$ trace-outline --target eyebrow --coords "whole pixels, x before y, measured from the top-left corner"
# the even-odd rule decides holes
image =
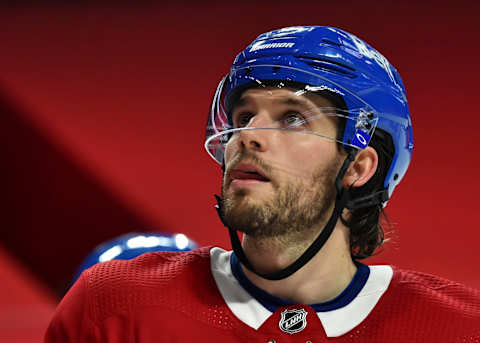
[[[305,106],[309,107],[309,103],[305,100],[300,98],[293,98],[289,97],[289,98],[277,100],[274,101],[282,104],[291,105]]]

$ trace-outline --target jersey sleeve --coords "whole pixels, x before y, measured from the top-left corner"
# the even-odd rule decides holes
[[[84,272],[79,279],[66,294],[58,306],[55,312],[52,320],[46,332],[44,343],[58,343],[62,342],[79,343],[87,343],[100,342],[95,325],[90,315],[89,310],[87,279],[87,272]]]

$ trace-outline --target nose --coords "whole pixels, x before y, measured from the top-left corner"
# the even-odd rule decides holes
[[[254,150],[252,151],[261,152],[266,150],[268,146],[268,134],[273,132],[270,130],[262,130],[262,128],[272,128],[272,123],[267,114],[257,113],[250,121],[245,130],[240,130],[238,143],[239,141],[240,148]]]

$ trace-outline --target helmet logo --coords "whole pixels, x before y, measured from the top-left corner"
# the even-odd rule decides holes
[[[272,43],[262,44],[262,42],[258,42],[258,43],[253,44],[249,51],[249,52],[253,52],[259,50],[274,48],[291,48],[296,44],[291,42],[286,42]]]
[[[306,317],[308,313],[303,309],[296,309],[286,310],[281,313],[281,319],[279,323],[279,328],[284,332],[291,334],[297,333],[301,331],[305,328],[307,324]]]
[[[352,143],[351,142],[352,145],[363,149],[364,148],[368,145],[371,138],[369,134],[363,130],[357,129],[357,130],[355,133]]]

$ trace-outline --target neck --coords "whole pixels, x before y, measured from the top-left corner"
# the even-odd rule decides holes
[[[260,288],[277,297],[297,303],[310,304],[324,302],[335,298],[348,286],[356,272],[356,267],[351,258],[349,245],[348,230],[340,221],[328,240],[322,248],[306,265],[289,277],[278,281],[267,280],[259,276],[242,266],[243,271],[250,281]],[[249,260],[255,269],[263,273],[275,272],[286,267],[295,261],[307,247],[303,245],[291,246],[286,247],[278,238],[273,239],[265,238],[260,239],[244,235],[242,246]]]

